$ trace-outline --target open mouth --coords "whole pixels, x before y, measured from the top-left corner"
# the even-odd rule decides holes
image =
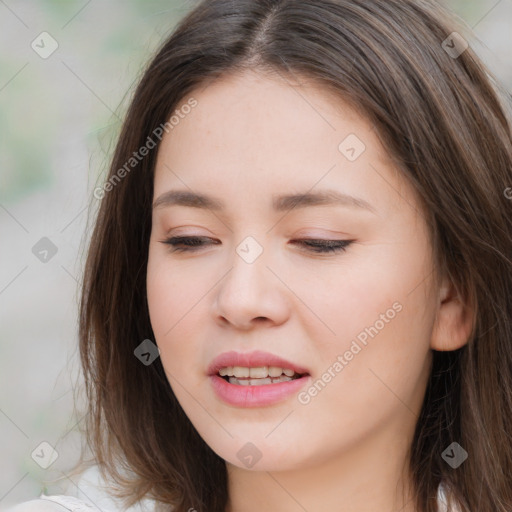
[[[257,367],[253,368],[243,367],[226,367],[219,370],[218,375],[230,384],[244,386],[259,386],[280,383],[298,379],[309,374],[300,374],[291,369],[275,367]]]

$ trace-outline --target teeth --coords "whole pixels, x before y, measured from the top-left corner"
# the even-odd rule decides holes
[[[268,375],[268,367],[263,367],[249,368],[249,376],[252,378],[265,379]]]
[[[227,367],[219,370],[219,374],[220,376],[224,376],[233,375],[233,367]]]
[[[240,378],[251,378],[264,379],[269,377],[274,378],[279,377],[283,374],[288,377],[294,377],[295,371],[291,369],[269,366],[251,368],[237,366],[231,367],[226,367],[219,370],[219,375],[223,377],[226,376]]]
[[[251,378],[243,379],[245,378],[238,379],[234,376],[229,377],[229,383],[232,384],[246,386],[250,385],[253,386],[265,385],[273,383],[285,382],[288,381],[293,380],[292,378],[284,375],[279,376],[281,377],[271,378],[263,378],[249,379]]]
[[[269,367],[268,372],[269,376],[272,377],[280,377],[283,372],[283,369],[279,367]]]
[[[244,367],[240,367],[236,366],[234,367],[233,368],[233,375],[238,378],[246,378],[250,377],[250,368]]]

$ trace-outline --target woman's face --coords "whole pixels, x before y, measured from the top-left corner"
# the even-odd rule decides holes
[[[407,183],[402,181],[371,125],[356,112],[318,87],[296,85],[249,72],[223,79],[192,95],[198,104],[180,110],[173,127],[161,140],[155,172],[152,226],[147,273],[147,289],[151,322],[163,366],[175,395],[198,432],[217,454],[235,466],[258,470],[282,470],[309,466],[377,444],[391,453],[394,446],[410,440],[422,402],[431,362],[430,345],[438,296],[433,284],[431,249],[426,223],[415,194]],[[322,241],[346,241],[333,252],[320,252]],[[215,368],[215,359],[226,352],[239,352],[239,358],[221,359]],[[219,366],[232,375],[231,383],[216,373]],[[299,379],[287,380],[288,369],[305,375]],[[193,237],[189,250],[178,237]],[[251,360],[246,354],[257,351],[267,353]],[[165,241],[172,238],[182,245],[172,246]],[[196,195],[208,196],[210,202],[192,197]],[[170,198],[169,191],[183,193]]]

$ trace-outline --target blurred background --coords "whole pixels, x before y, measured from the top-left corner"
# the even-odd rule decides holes
[[[0,509],[38,496],[44,488],[47,493],[56,494],[73,488],[77,479],[68,475],[68,469],[77,461],[81,442],[77,429],[82,418],[83,404],[74,405],[73,388],[80,384],[77,345],[77,318],[78,286],[84,262],[87,237],[90,231],[89,204],[94,203],[91,191],[103,181],[120,123],[135,82],[148,58],[180,19],[195,5],[194,0],[66,0],[42,1],[0,0],[0,232],[1,236],[0,295]],[[508,91],[512,91],[512,0],[449,0],[442,2],[453,10],[476,35],[470,42]]]

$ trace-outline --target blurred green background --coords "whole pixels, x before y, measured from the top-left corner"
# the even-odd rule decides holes
[[[43,481],[63,477],[61,482],[47,485],[47,492],[62,493],[76,481],[65,476],[67,470],[77,459],[80,441],[76,426],[82,417],[74,410],[72,389],[78,372],[77,345],[77,315],[78,284],[84,263],[84,240],[88,233],[87,208],[93,190],[102,180],[133,85],[149,56],[185,13],[194,7],[194,0],[132,0],[30,1],[0,0],[0,231],[1,235],[0,298],[0,509],[41,494]],[[446,2],[475,32],[477,38],[470,42],[510,92],[512,85],[512,0],[451,0]],[[38,466],[30,454],[45,441],[58,450],[58,459],[47,469]],[[58,48],[50,56],[45,55],[56,43]]]

